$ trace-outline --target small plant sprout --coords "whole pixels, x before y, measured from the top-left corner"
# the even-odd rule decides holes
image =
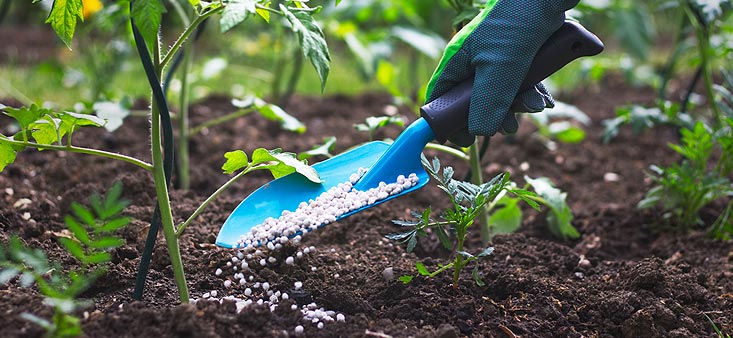
[[[397,116],[381,116],[377,117],[371,116],[366,118],[365,122],[361,124],[355,124],[354,127],[357,131],[367,132],[369,136],[369,140],[372,141],[374,132],[379,129],[385,127],[389,125],[397,125],[404,128],[404,121],[401,117]]]
[[[81,320],[73,315],[74,311],[88,303],[76,299],[95,282],[93,281],[105,273],[107,263],[111,261],[110,251],[124,244],[123,240],[112,233],[127,225],[131,219],[119,215],[128,203],[119,199],[122,188],[118,181],[109,191],[105,198],[95,194],[89,199],[91,208],[75,202],[72,206],[73,214],[65,217],[64,221],[70,232],[69,237],[60,237],[59,241],[69,254],[81,263],[78,269],[65,272],[59,264],[49,262],[45,253],[40,250],[26,247],[18,237],[11,237],[8,242],[0,246],[0,284],[6,284],[18,275],[21,286],[28,287],[35,283],[38,287],[39,291],[45,298],[44,302],[53,307],[54,313],[50,321],[29,313],[21,314],[23,318],[41,326],[46,330],[49,337],[75,337],[82,334]]]
[[[478,185],[453,179],[454,171],[452,167],[446,167],[441,171],[440,161],[436,157],[430,163],[424,155],[421,160],[429,174],[437,180],[438,187],[448,195],[452,204],[452,208],[446,210],[442,216],[445,220],[437,221],[431,218],[432,211],[429,207],[421,214],[415,214],[419,218],[415,221],[392,221],[396,224],[413,229],[402,233],[387,235],[389,239],[400,241],[407,244],[407,252],[413,252],[419,236],[425,236],[427,228],[433,229],[441,243],[446,249],[453,250],[455,259],[451,262],[442,266],[432,273],[420,262],[416,263],[418,274],[429,277],[434,277],[449,269],[453,268],[453,288],[457,289],[461,270],[472,262],[489,255],[494,251],[493,247],[486,248],[476,255],[471,254],[465,251],[464,244],[468,231],[478,215],[484,207],[499,200],[504,193],[510,192],[536,208],[538,204],[529,197],[534,197],[533,193],[525,190],[511,188],[509,177],[507,173],[500,174],[488,182]],[[476,266],[472,275],[479,286],[484,284],[480,277]],[[410,282],[414,276],[407,275],[399,278],[405,283]],[[453,241],[449,235],[449,232],[456,232]]]
[[[263,244],[270,250],[274,250],[275,246],[284,244],[290,241],[296,244],[300,241],[301,236],[319,227],[336,221],[340,216],[372,204],[396,194],[417,184],[419,178],[413,173],[406,177],[402,175],[398,176],[393,183],[380,182],[379,186],[365,191],[356,190],[352,187],[367,170],[362,168],[356,173],[352,174],[349,181],[341,183],[323,193],[314,200],[303,202],[294,211],[284,210],[279,218],[268,217],[264,222],[251,229],[248,233],[241,236],[237,244],[238,248],[252,248]],[[264,258],[259,262],[263,267],[268,263]],[[305,248],[303,252],[308,253],[309,248]]]

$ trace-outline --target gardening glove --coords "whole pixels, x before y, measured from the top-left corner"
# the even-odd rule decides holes
[[[518,92],[536,53],[544,43],[565,21],[565,12],[578,4],[579,0],[490,0],[476,17],[459,31],[449,43],[428,85],[426,94],[427,102],[433,101],[469,77],[474,76],[474,84],[471,96],[467,130],[449,138],[456,144],[466,146],[472,144],[475,135],[493,136],[496,132],[513,133],[519,128],[515,112],[538,112],[554,106],[554,101],[542,82],[521,93]]]

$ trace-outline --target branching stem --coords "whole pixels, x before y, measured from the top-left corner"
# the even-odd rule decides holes
[[[45,145],[27,141],[17,141],[5,136],[0,136],[0,141],[13,145],[35,148],[41,150],[49,150],[64,151],[98,156],[123,161],[137,166],[148,171],[152,171],[154,167],[150,164],[136,158],[121,154],[96,149],[79,147],[68,145]]]

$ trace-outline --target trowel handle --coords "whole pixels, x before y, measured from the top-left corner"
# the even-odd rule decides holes
[[[577,22],[566,21],[541,47],[535,56],[526,76],[518,92],[522,92],[532,87],[572,61],[580,57],[596,55],[603,50],[604,46],[600,39]],[[436,140],[442,143],[455,134],[467,129],[470,100],[473,87],[474,77],[471,76],[443,95],[421,107],[421,116],[426,119],[436,136]]]

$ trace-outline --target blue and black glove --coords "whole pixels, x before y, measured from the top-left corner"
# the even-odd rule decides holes
[[[496,132],[515,133],[518,128],[515,112],[538,112],[554,106],[554,100],[542,83],[538,83],[534,88],[518,93],[519,88],[537,52],[543,44],[565,21],[565,12],[578,4],[579,0],[490,0],[476,17],[459,31],[449,43],[428,85],[426,95],[429,103],[469,77],[474,76],[474,87],[471,97],[468,124],[468,135],[455,135],[465,143],[466,137],[470,137],[472,144],[474,135],[482,135],[493,136]]]

